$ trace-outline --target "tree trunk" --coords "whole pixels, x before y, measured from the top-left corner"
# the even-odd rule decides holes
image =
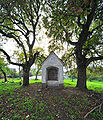
[[[7,79],[5,71],[4,73],[3,71],[5,82],[7,82]]]
[[[73,75],[72,77],[72,83],[73,81]]]
[[[30,66],[29,68],[26,64],[23,68],[23,86],[28,86],[29,84],[29,76]]]
[[[5,74],[4,70],[1,69],[2,72],[4,76],[4,80],[6,81],[3,82],[7,82],[6,72]]]
[[[21,80],[21,75],[20,66],[19,67],[19,77]]]
[[[36,73],[35,81],[36,80],[38,80],[37,77],[40,70],[39,68]]]
[[[38,74],[36,71],[36,75],[35,80],[39,80],[37,78]]]
[[[77,83],[76,87],[77,87],[83,90],[86,89],[87,89],[86,82],[86,69],[85,60],[83,58],[79,60],[77,60],[77,66],[78,76]]]
[[[3,70],[4,79],[6,83],[7,81],[7,79],[6,74]]]

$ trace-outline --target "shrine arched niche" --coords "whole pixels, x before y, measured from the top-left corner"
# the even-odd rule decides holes
[[[49,66],[51,67],[46,68],[46,80],[49,81],[58,81],[58,68],[53,66]]]

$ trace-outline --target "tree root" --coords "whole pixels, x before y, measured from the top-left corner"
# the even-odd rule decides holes
[[[95,107],[84,116],[84,118],[85,118],[96,109],[99,108],[99,113],[101,113],[101,110],[103,102],[101,104]]]

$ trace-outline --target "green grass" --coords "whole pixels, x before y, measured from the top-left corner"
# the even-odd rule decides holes
[[[103,81],[92,80],[91,82],[89,81],[87,81],[87,88],[90,90],[97,91],[95,92],[100,92],[101,93],[102,92],[103,94]],[[77,81],[75,78],[73,81],[73,83],[71,79],[64,79],[64,86],[67,87],[76,87]]]
[[[11,93],[12,95],[12,91],[16,90],[15,89],[20,87],[19,83],[0,83],[0,94],[3,94],[5,92],[7,93]]]
[[[13,82],[13,81],[17,83],[19,83],[21,80],[23,83],[22,79],[16,78],[8,78],[8,82]],[[32,79],[34,80],[29,80],[29,83],[41,82],[41,80],[36,80]],[[0,79],[0,82],[4,82],[4,79]]]
[[[18,88],[21,86],[19,85],[20,79],[16,78],[11,79],[13,78],[8,78],[9,84],[7,83],[1,83],[1,82],[5,81],[2,79],[0,80],[0,93],[4,91],[8,90],[8,92],[11,90],[15,90],[13,89]],[[89,81],[87,81],[87,87],[90,91],[91,90],[98,92],[101,92],[99,93],[103,92],[103,81],[92,80],[91,82]],[[65,88],[70,87],[75,87],[77,83],[77,80],[75,79],[74,78],[73,83],[71,79],[64,79],[64,86]],[[41,83],[41,80],[33,80],[35,79],[29,81],[30,85],[32,83]],[[13,82],[14,81],[14,83],[10,83]]]
[[[32,93],[32,91],[35,91],[35,89],[31,90],[31,92],[29,90],[27,91],[27,87],[22,87],[19,85],[20,79],[14,78],[16,79],[10,79],[9,77],[8,81],[10,82],[6,83],[1,83],[5,80],[0,80],[0,101],[1,99],[0,108],[0,118],[2,118],[4,120],[12,119],[15,120],[24,120],[22,119],[29,120],[39,120],[37,119],[46,120],[52,120],[59,119],[59,118],[63,120],[65,115],[66,116],[70,118],[68,119],[75,120],[77,119],[84,120],[83,116],[89,111],[90,111],[92,107],[95,107],[94,103],[88,99],[86,95],[83,94],[83,95],[77,93],[77,95],[73,94],[75,95],[65,93],[65,89],[64,91],[61,90],[60,92],[56,91],[58,93],[52,94],[51,93],[53,92],[46,90],[42,92],[36,93],[36,92],[31,95],[32,94],[27,94],[28,92]],[[103,84],[102,80],[101,82],[94,80],[96,81],[89,82],[91,81],[87,81],[87,88],[98,92],[103,92]],[[75,87],[77,82],[76,78],[72,83],[72,80],[70,79],[64,79],[64,86],[65,88],[70,87]],[[98,120],[102,120],[103,116],[103,114],[101,114],[97,111],[91,113],[91,115],[94,119],[96,115],[96,117]],[[34,80],[30,80],[30,84],[31,84],[28,88],[33,88],[30,86],[34,86],[35,85],[31,83],[41,83],[41,80],[36,80],[32,79]],[[37,90],[39,88],[38,86]],[[86,120],[88,120],[88,119],[84,119]],[[14,80],[14,84],[13,82]]]
[[[17,78],[8,78],[8,83],[1,83],[5,80],[1,79],[0,80],[0,94],[3,94],[5,91],[5,93],[14,94],[11,92],[16,91],[14,90],[21,87],[19,84],[20,80],[22,83],[24,82]],[[42,81],[40,80],[31,80],[29,81],[30,85],[32,83],[38,83]],[[13,82],[14,82],[14,83],[13,84]]]
[[[102,92],[103,94],[103,81],[97,81],[95,80],[91,82],[89,81],[87,81],[87,87],[90,91],[91,90],[98,92]]]

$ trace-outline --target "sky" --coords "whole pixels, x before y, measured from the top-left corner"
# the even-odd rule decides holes
[[[48,53],[48,41],[51,39],[49,38],[45,35],[46,30],[44,29],[43,28],[41,32],[40,30],[39,37],[41,37],[41,41],[38,40],[37,42],[37,39],[34,45],[36,47],[42,47],[45,51],[47,55]],[[18,48],[14,47],[16,46],[16,43],[11,40],[7,42],[5,43],[7,44],[3,44],[3,48],[6,52],[7,51],[8,54],[11,55],[14,53],[12,52]]]
[[[38,35],[41,39],[41,41],[38,40],[37,42],[37,39],[34,45],[34,47],[40,47],[44,49],[45,50],[45,54],[48,55],[49,55],[48,48],[49,40],[52,38],[48,38],[46,34],[45,35],[46,29],[42,27],[43,28],[39,31],[39,35]],[[13,55],[13,51],[18,49],[17,48],[16,46],[15,48],[16,44],[16,43],[11,40],[10,41],[8,40],[9,41],[5,43],[7,44],[3,44],[3,48],[12,58],[12,60],[14,56],[11,55]],[[11,65],[10,63],[9,67],[12,68],[16,68],[17,71],[19,67],[15,65]],[[60,53],[61,54],[57,53],[56,53],[59,58],[61,58],[62,54]]]
[[[45,54],[49,55],[47,54],[49,54],[48,51],[48,43],[50,39],[51,38],[48,38],[45,34],[45,29],[44,29],[38,34],[40,34],[41,40],[42,41],[37,40],[39,41],[35,40],[37,41],[35,42],[34,47],[40,47],[44,49],[45,50]],[[15,47],[16,45],[16,43],[11,40],[10,41],[8,40],[9,41],[5,43],[7,44],[3,44],[3,48],[11,57],[13,60],[13,56],[12,55],[14,50],[17,50],[17,47]],[[15,65],[11,65],[10,63],[9,67],[12,68],[16,68],[16,71],[19,67]]]

